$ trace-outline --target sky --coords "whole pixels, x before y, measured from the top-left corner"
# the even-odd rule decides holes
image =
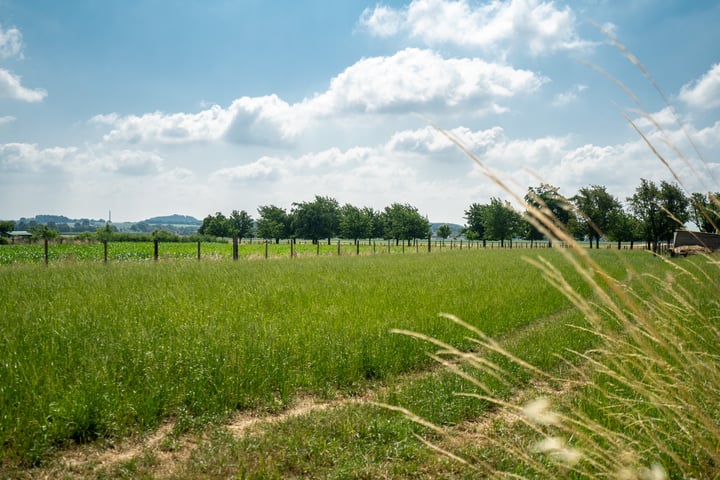
[[[316,195],[333,197],[340,203],[381,209],[393,203],[410,203],[432,222],[465,223],[464,213],[472,203],[488,203],[493,196],[514,202],[532,187],[548,182],[569,198],[584,186],[601,185],[623,202],[644,179],[679,182],[688,192],[720,191],[720,3],[714,0],[552,1],[407,0],[403,1],[257,0],[0,0],[0,220],[47,214],[84,218],[138,221],[159,215],[180,214],[198,217],[241,209],[256,217],[259,205],[276,205],[289,210],[294,202],[312,201]]]

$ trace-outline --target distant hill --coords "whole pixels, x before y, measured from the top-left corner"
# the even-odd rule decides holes
[[[438,223],[431,223],[431,229],[434,233],[438,228],[443,225],[448,225],[453,233],[460,232],[463,228],[463,226],[457,224],[440,222]]]
[[[153,225],[177,225],[200,226],[203,222],[191,216],[174,214],[167,216],[160,216],[154,217],[144,220],[145,223]]]

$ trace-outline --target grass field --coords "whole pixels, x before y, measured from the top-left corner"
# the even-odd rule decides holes
[[[394,241],[381,240],[361,241],[357,246],[351,241],[333,241],[329,244],[325,241],[321,241],[317,244],[302,240],[293,245],[292,252],[293,257],[372,255],[413,253],[426,253],[428,249],[427,240],[420,240],[409,245],[405,244],[396,245]],[[47,253],[49,261],[104,261],[104,245],[98,242],[82,242],[64,241],[63,243],[51,242]],[[108,243],[108,262],[153,260],[154,256],[154,247],[152,242],[109,242]],[[44,245],[40,242],[31,244],[0,245],[0,264],[39,263],[45,260]],[[263,240],[256,240],[239,243],[239,259],[280,258],[289,258],[291,254],[291,246],[286,240],[278,244],[270,243],[266,246]],[[162,260],[197,259],[197,242],[160,242],[158,250],[158,258]],[[228,242],[201,242],[200,259],[211,260],[232,258],[232,245]],[[430,246],[432,252],[482,248],[482,242],[453,240],[432,240]],[[513,247],[526,249],[532,245],[528,241],[515,241]],[[499,242],[486,242],[485,249],[499,249]],[[545,248],[546,242],[532,244],[537,248]]]
[[[408,336],[389,334],[391,329],[415,330],[467,351],[474,346],[468,331],[437,315],[447,311],[503,342],[506,349],[546,371],[568,368],[558,355],[569,350],[583,352],[598,344],[598,335],[568,326],[589,326],[584,314],[544,278],[543,272],[524,261],[524,257],[545,259],[557,267],[584,299],[597,295],[557,250],[465,250],[426,255],[326,256],[267,262],[123,262],[107,265],[97,262],[57,262],[46,268],[30,262],[2,267],[0,278],[0,351],[4,352],[0,374],[0,440],[3,468],[20,476],[28,466],[40,465],[72,443],[114,441],[155,428],[172,418],[177,434],[219,423],[237,411],[279,412],[308,396],[320,400],[372,396],[382,402],[407,408],[440,425],[454,425],[479,416],[491,403],[454,395],[458,391],[483,392],[451,372],[437,372],[427,354],[436,347]],[[343,476],[352,470],[368,476],[409,476],[419,469],[456,469],[430,459],[431,451],[411,435],[425,430],[392,412],[361,404],[350,404],[341,413],[322,411],[277,425],[261,437],[237,438],[217,433],[201,445],[189,467],[188,477],[261,476]],[[661,276],[673,271],[673,265],[643,252],[591,251],[592,258],[615,279],[624,280],[631,271]],[[474,372],[500,398],[509,398],[535,377],[501,355],[491,359],[513,374],[511,384],[478,371]],[[134,460],[121,467],[133,478],[143,467]],[[717,283],[706,286],[716,293]],[[711,300],[704,308],[717,308]]]

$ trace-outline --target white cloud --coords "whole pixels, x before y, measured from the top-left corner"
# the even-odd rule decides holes
[[[392,151],[401,151],[423,153],[429,154],[448,150],[459,151],[458,147],[450,138],[433,127],[429,126],[418,130],[408,130],[395,133],[387,144]],[[503,135],[502,127],[495,127],[480,131],[473,131],[465,127],[458,127],[447,132],[452,137],[458,140],[464,147],[476,152],[480,149],[484,149],[493,144]]]
[[[276,94],[257,98],[243,97],[234,101],[228,109],[232,119],[225,133],[226,138],[235,143],[259,145],[282,145],[292,143],[306,126],[307,121],[302,111],[296,106],[292,106],[281,99]]]
[[[75,147],[57,147],[42,149],[35,144],[19,143],[9,143],[7,144],[0,144],[0,171],[7,172],[41,172],[49,170],[60,170],[65,169],[72,160],[77,150]]]
[[[562,50],[573,50],[587,48],[591,43],[580,39],[575,29],[575,15],[569,6],[558,10],[553,2],[541,2],[537,0],[514,0],[506,2],[495,1],[474,5],[465,0],[413,0],[407,7],[396,9],[381,5],[364,11],[359,23],[372,34],[383,37],[404,33],[410,38],[419,40],[428,45],[451,44],[474,48],[481,48],[488,52],[504,51],[510,48],[528,49],[535,56]]]
[[[582,92],[588,88],[584,85],[575,85],[573,88],[565,92],[563,92],[554,96],[552,101],[552,105],[556,107],[562,107],[570,104],[575,102],[578,98],[578,94]]]
[[[309,129],[329,119],[338,119],[356,114],[435,113],[446,111],[467,112],[476,115],[484,112],[503,113],[506,109],[497,102],[522,94],[534,93],[548,80],[532,72],[474,58],[444,58],[433,51],[409,48],[390,56],[362,59],[332,79],[327,91],[291,105],[275,95],[260,97],[243,97],[234,101],[226,108],[215,105],[198,113],[167,113],[157,112],[140,115],[120,116],[114,113],[94,116],[91,123],[110,126],[111,130],[103,138],[105,142],[134,144],[145,143],[177,144],[181,143],[226,140],[233,144],[282,147],[292,145]]]
[[[1,117],[0,118],[0,125],[2,125],[14,122],[17,119],[13,116],[3,116]]]
[[[21,33],[17,28],[13,27],[5,31],[0,25],[0,58],[7,58],[15,56],[22,58],[22,37]]]
[[[91,119],[91,123],[111,126],[112,130],[103,137],[104,141],[112,143],[125,143],[134,144],[146,142],[154,142],[171,144],[192,141],[204,141],[215,140],[221,137],[232,119],[230,111],[215,105],[196,114],[182,113],[167,114],[160,112],[148,113],[140,116],[132,115],[122,117],[115,113],[101,115],[97,115]]]
[[[29,89],[21,85],[21,78],[4,69],[0,69],[0,96],[17,100],[32,102],[38,102],[43,100],[47,95],[47,91],[43,89]]]
[[[509,66],[486,62],[477,58],[456,58],[446,59],[434,52],[422,49],[408,48],[391,56],[367,58],[359,61],[334,78],[327,92],[309,101],[317,112],[333,112],[352,111],[376,113],[426,111],[456,107],[461,104],[467,107],[480,105],[494,110],[496,100],[512,97],[519,94],[537,91],[547,79],[527,70],[515,69]]]
[[[706,110],[720,107],[720,63],[712,66],[710,70],[699,79],[683,86],[680,91],[679,98],[688,105],[694,108]]]
[[[78,157],[77,168],[83,169],[97,170],[108,173],[116,173],[121,175],[136,176],[143,176],[155,174],[161,171],[163,161],[161,157],[155,153],[133,150],[118,150],[116,151],[110,151],[92,159],[87,163],[84,162],[86,156]]]
[[[270,181],[277,179],[286,172],[285,161],[277,158],[265,156],[251,163],[232,167],[224,168],[216,171],[211,174],[210,178],[212,182],[241,182]]]

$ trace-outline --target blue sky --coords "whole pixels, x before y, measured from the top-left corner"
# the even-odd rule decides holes
[[[631,195],[642,179],[673,180],[672,173],[656,159],[624,117],[624,113],[657,144],[671,143],[680,150],[662,149],[680,181],[691,191],[720,190],[720,28],[720,4],[714,1],[552,2],[539,0],[493,1],[458,0],[348,1],[187,1],[0,0],[0,218],[10,219],[44,213],[104,219],[112,209],[114,221],[131,221],[178,212],[200,218],[217,211],[245,210],[254,216],[259,205],[274,204],[283,207],[324,194],[344,203],[380,209],[394,202],[412,203],[432,221],[463,223],[464,210],[473,202],[486,203],[492,197],[513,198],[485,175],[489,172],[502,178],[519,195],[542,181],[556,185],[568,197],[586,185],[599,184],[621,199]],[[613,35],[650,71],[672,106],[671,111],[654,88],[611,41]],[[485,165],[479,168],[430,125],[440,126],[459,138]],[[640,106],[599,69],[618,79],[637,96]]]

